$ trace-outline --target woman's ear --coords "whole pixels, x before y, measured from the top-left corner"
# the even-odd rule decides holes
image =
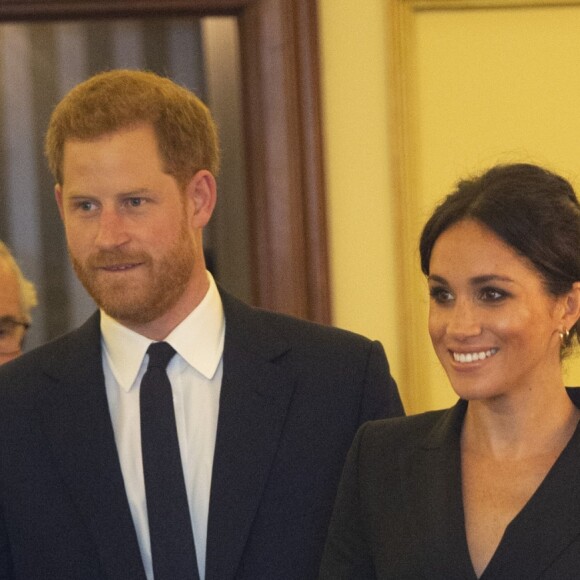
[[[212,215],[216,204],[217,196],[217,187],[216,180],[212,173],[207,170],[200,170],[195,174],[187,185],[185,190],[185,194],[193,211],[190,217],[190,222],[193,228],[200,229],[206,226]]]
[[[573,284],[571,289],[566,296],[564,305],[565,309],[562,322],[566,330],[568,330],[573,327],[580,318],[580,281],[578,281]]]

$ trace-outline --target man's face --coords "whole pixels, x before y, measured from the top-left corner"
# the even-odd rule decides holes
[[[20,323],[24,321],[21,307],[19,286],[17,277],[13,270],[0,259],[0,364],[7,362],[21,354],[21,344],[24,333],[24,327]]]
[[[63,185],[56,188],[57,201],[63,218],[70,255],[76,272],[86,289],[102,309],[123,324],[145,335],[149,335],[152,327],[165,320],[170,329],[192,309],[191,304],[205,278],[201,247],[201,232],[195,228],[192,218],[195,208],[192,198],[181,191],[175,179],[164,172],[153,129],[147,125],[121,131],[90,141],[67,141],[64,148]]]

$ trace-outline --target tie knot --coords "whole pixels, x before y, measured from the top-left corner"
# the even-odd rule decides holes
[[[176,352],[167,342],[155,342],[150,345],[147,351],[149,355],[149,360],[148,369],[154,367],[160,367],[164,369],[166,368],[169,362]]]

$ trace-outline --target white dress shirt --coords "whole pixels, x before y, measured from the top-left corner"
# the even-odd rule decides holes
[[[223,368],[223,354],[225,322],[221,300],[214,280],[208,272],[210,287],[201,304],[164,339],[177,351],[166,369],[172,386],[178,436],[196,549],[197,560],[201,579],[205,578],[205,564],[210,490]],[[125,487],[148,580],[153,580],[153,576],[141,451],[139,394],[141,381],[148,363],[147,349],[152,341],[123,326],[101,311],[102,351],[106,390]]]

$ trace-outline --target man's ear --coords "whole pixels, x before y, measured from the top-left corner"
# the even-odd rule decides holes
[[[217,196],[217,187],[216,180],[212,173],[207,170],[199,170],[192,178],[186,187],[185,193],[193,210],[190,220],[192,227],[199,229],[205,227],[209,221],[213,213],[216,204]]]
[[[54,188],[55,197],[59,212],[62,220],[64,221],[63,202],[63,198],[62,189],[61,185],[57,183]]]

